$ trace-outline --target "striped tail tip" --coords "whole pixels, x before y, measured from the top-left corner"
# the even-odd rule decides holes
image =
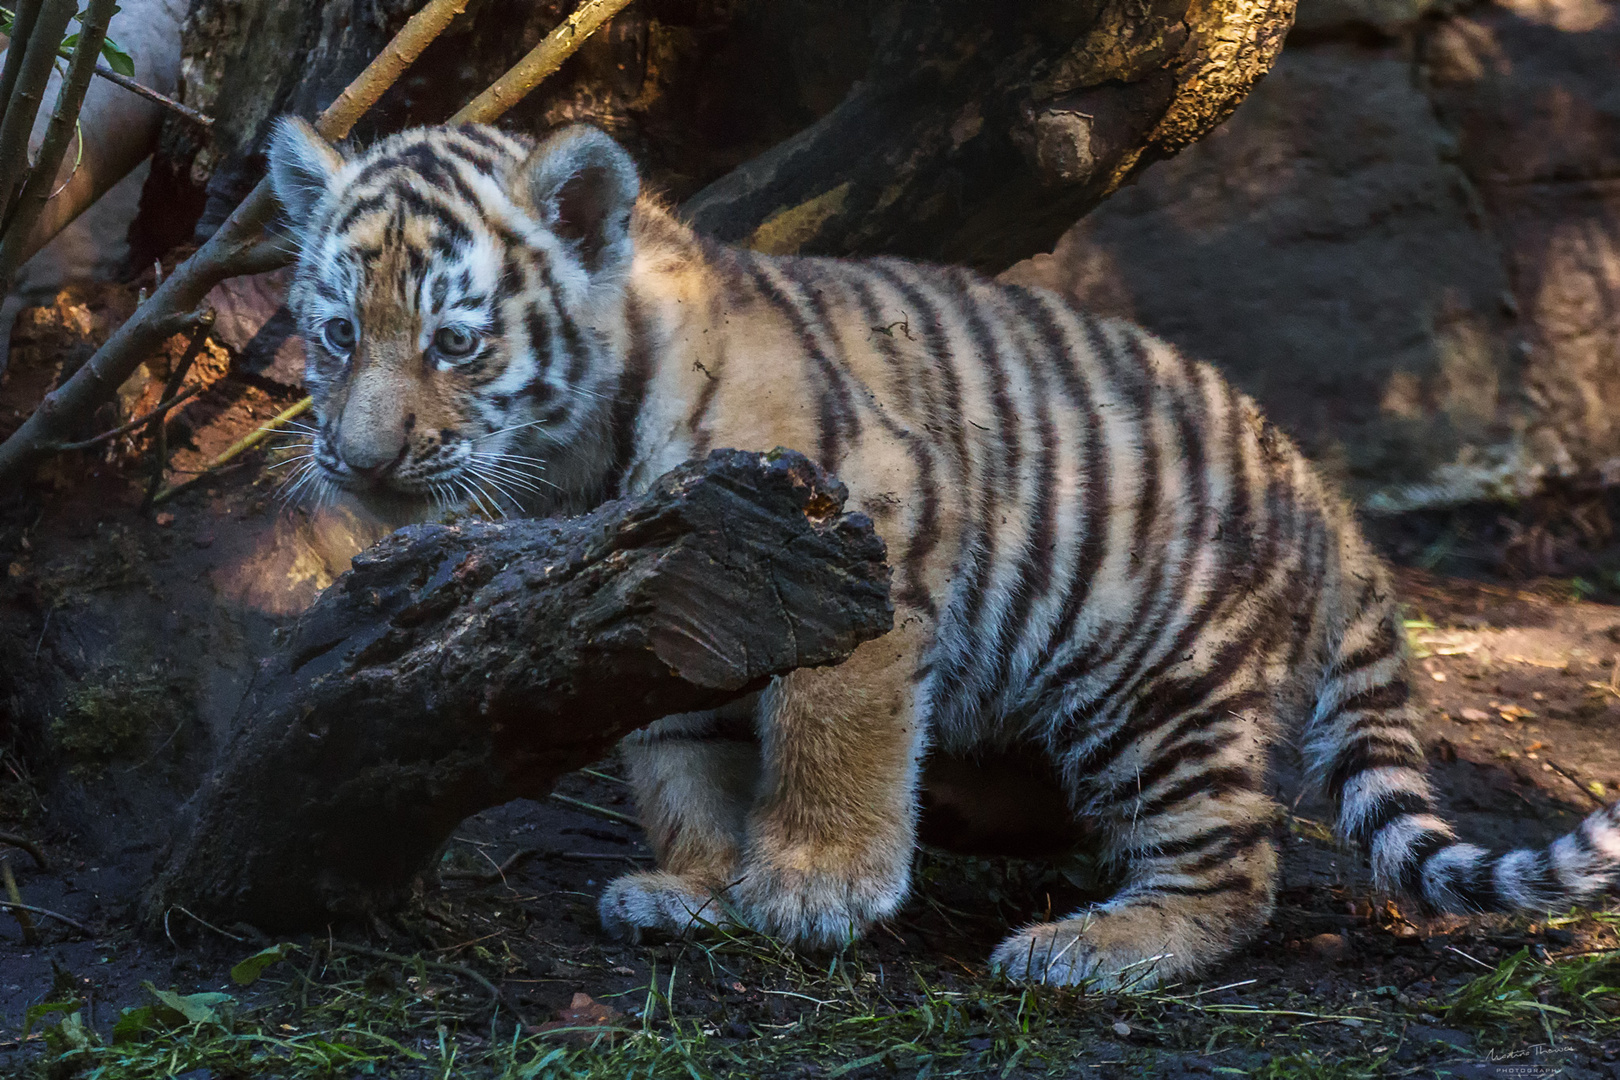
[[[1465,913],[1493,911],[1544,914],[1601,898],[1620,887],[1620,808],[1619,804],[1594,812],[1575,830],[1542,849],[1518,849],[1498,855],[1476,845],[1457,842],[1449,825],[1431,813],[1402,814],[1385,823],[1372,838],[1370,851],[1375,883],[1381,888],[1416,899],[1435,912]]]

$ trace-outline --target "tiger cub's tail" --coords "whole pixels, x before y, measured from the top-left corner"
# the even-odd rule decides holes
[[[1458,842],[1450,825],[1436,815],[1416,727],[1418,712],[1410,701],[1405,627],[1382,567],[1359,579],[1365,584],[1355,608],[1344,613],[1344,626],[1325,671],[1303,742],[1307,765],[1337,805],[1337,833],[1368,850],[1376,886],[1422,901],[1431,910],[1448,912],[1511,911],[1546,913],[1596,899],[1620,887],[1620,804],[1595,811],[1575,830],[1543,848],[1494,853],[1476,845]]]

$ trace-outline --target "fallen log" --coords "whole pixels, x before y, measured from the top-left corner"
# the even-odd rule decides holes
[[[770,677],[802,666],[833,664],[892,625],[884,547],[864,515],[842,513],[846,490],[797,453],[718,452],[669,472],[647,493],[572,519],[411,526],[366,552],[289,630],[254,682],[239,731],[188,806],[143,905],[148,927],[177,905],[205,919],[244,921],[268,931],[318,927],[335,916],[380,911],[396,903],[464,817],[518,797],[542,795],[562,775],[602,757],[625,733],[669,714],[714,707],[760,688]]]

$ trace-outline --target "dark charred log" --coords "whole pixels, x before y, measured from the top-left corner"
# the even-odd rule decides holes
[[[575,519],[411,526],[366,552],[293,626],[255,681],[241,729],[191,803],[145,902],[149,925],[174,904],[209,919],[239,920],[275,930],[321,926],[335,915],[379,911],[397,902],[463,818],[517,797],[543,795],[561,775],[601,758],[624,734],[666,715],[717,706],[760,688],[772,676],[798,667],[833,664],[892,626],[884,548],[866,517],[842,512],[845,490],[796,453],[718,452],[666,474],[649,492]]]

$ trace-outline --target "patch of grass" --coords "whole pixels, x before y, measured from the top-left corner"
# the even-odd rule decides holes
[[[94,772],[111,761],[144,751],[156,732],[175,728],[174,714],[178,706],[173,689],[156,673],[112,668],[72,689],[49,729],[54,748],[72,763],[74,770],[82,774]]]
[[[1247,1074],[1255,1080],[1376,1080],[1387,1075],[1388,1053],[1367,1058],[1352,1054],[1349,1059],[1337,1056],[1330,1060],[1325,1060],[1314,1052],[1307,1052],[1274,1057],[1257,1070]]]
[[[1447,1020],[1492,1029],[1512,1031],[1539,1025],[1552,1041],[1555,1029],[1575,1021],[1595,1026],[1613,1024],[1620,1015],[1620,952],[1549,960],[1536,959],[1526,947],[1503,959],[1493,971],[1482,974],[1457,990],[1447,1010]]]

